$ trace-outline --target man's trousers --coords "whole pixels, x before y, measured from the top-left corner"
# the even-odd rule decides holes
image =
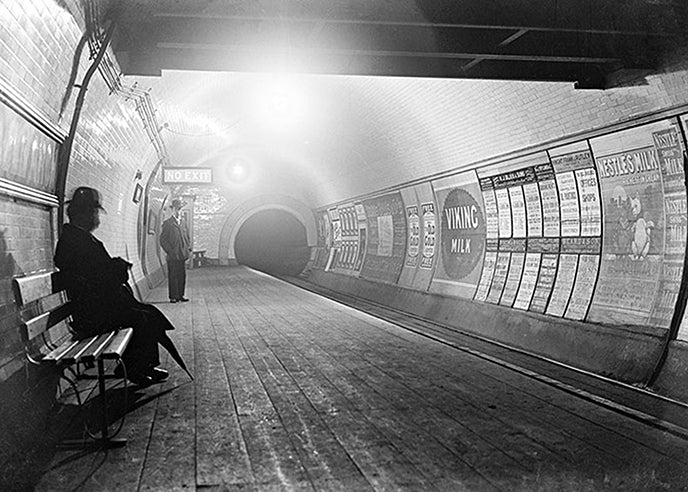
[[[185,266],[186,260],[167,260],[168,272],[168,291],[170,300],[178,300],[184,297],[185,292],[186,274],[186,268]]]

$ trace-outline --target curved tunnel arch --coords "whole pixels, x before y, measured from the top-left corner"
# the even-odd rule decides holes
[[[316,224],[311,210],[304,204],[290,197],[260,196],[249,200],[243,203],[228,215],[223,224],[218,250],[219,264],[224,265],[237,263],[236,248],[237,237],[242,227],[253,217],[262,212],[269,211],[280,211],[291,215],[305,228],[306,244],[309,248],[317,244]]]

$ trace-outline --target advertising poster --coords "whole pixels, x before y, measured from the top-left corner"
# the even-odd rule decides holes
[[[499,224],[499,238],[512,238],[512,218],[511,207],[508,190],[504,188],[495,190],[495,193],[497,204]]]
[[[351,204],[341,205],[337,207],[337,213],[334,215],[339,217],[339,221],[341,233],[341,242],[334,271],[352,276],[356,273],[354,269],[357,250],[358,249],[359,227],[359,223],[356,216],[355,206],[352,202]]]
[[[322,247],[317,247],[316,255],[314,260],[313,267],[319,269],[324,270],[326,266],[329,255],[329,249]]]
[[[326,211],[320,211],[316,213],[317,227],[317,245],[321,247],[329,247],[330,243],[330,237],[329,228],[330,228],[328,216]]]
[[[342,237],[356,237],[357,235],[358,225],[354,206],[354,204],[347,205],[338,207],[339,216],[342,224]]]
[[[355,203],[354,208],[356,213],[356,217],[359,223],[362,223],[366,221],[366,217],[364,205],[360,203]]]
[[[684,310],[683,318],[680,323],[677,338],[684,341],[688,340],[688,309]],[[673,165],[674,173],[683,175],[684,171],[688,165],[688,156],[684,149],[682,163],[682,169],[678,171],[678,165]],[[681,116],[681,123],[684,133],[688,132],[688,115]],[[673,241],[679,242],[680,233],[678,230],[674,229],[676,234]],[[676,183],[678,180],[671,179],[672,185],[681,189],[680,185]],[[672,269],[670,276],[673,274],[677,279],[678,275],[678,271]],[[682,277],[683,269],[681,265],[680,269]]]
[[[539,313],[545,313],[555,281],[557,270],[559,255],[555,254],[543,254],[541,262],[539,274],[529,309],[531,311]]]
[[[539,191],[542,210],[543,231],[542,235],[545,237],[559,237],[561,228],[560,223],[560,207],[553,166],[550,162],[534,165],[535,176]]]
[[[469,172],[435,181],[433,187],[439,209],[436,228],[428,227],[428,221],[435,218],[434,211],[430,208],[433,204],[423,204],[423,219],[426,236],[435,229],[439,230],[438,241],[438,262],[430,288],[431,292],[467,298],[473,298],[481,276],[485,247],[486,225],[484,212],[482,207],[481,192],[475,173]],[[431,243],[435,243],[435,238],[431,238]]]
[[[493,276],[486,302],[495,304],[499,303],[505,285],[510,262],[511,253],[507,252],[498,253]]]
[[[563,317],[567,308],[573,287],[578,265],[578,255],[572,254],[561,254],[559,258],[559,264],[555,284],[546,310],[546,314],[559,317]]]
[[[523,190],[522,186],[513,186],[508,188],[512,213],[512,237],[517,238],[525,238],[527,233],[526,216],[526,208]]]
[[[486,252],[478,288],[473,299],[482,302],[486,301],[491,286],[496,264],[497,256],[499,232],[499,215],[494,188],[491,177],[481,177],[479,180],[484,206],[486,229]]]
[[[656,294],[659,290],[662,271],[665,237],[664,199],[660,161],[654,143],[651,124],[591,140],[592,147],[600,181],[604,220],[603,252],[599,278],[588,320],[597,322],[647,324],[652,312]]]
[[[559,172],[555,174],[557,186],[559,191],[561,234],[563,237],[570,236],[578,236],[580,233],[580,215],[577,188],[573,171]]]
[[[340,248],[339,249],[339,253],[337,258],[337,262],[335,267],[335,271],[339,270],[343,270],[347,269],[348,265],[348,259],[350,246],[348,241],[343,240]]]
[[[535,283],[537,276],[537,269],[533,272],[533,264],[526,265],[526,258],[530,256],[526,254],[528,233],[532,232],[540,236],[542,232],[541,208],[540,197],[536,181],[535,168],[528,162],[522,167],[508,167],[505,172],[491,177],[497,194],[504,188],[508,190],[508,196],[511,209],[511,239],[502,237],[500,228],[499,252],[512,252],[508,272],[499,304],[506,306],[513,306],[524,283],[526,283],[522,295],[530,297],[533,291],[528,286],[529,282]],[[532,216],[528,215],[528,210],[532,211]]]
[[[527,224],[528,228],[527,235],[529,237],[541,237],[543,229],[542,220],[542,207],[538,184],[534,182],[523,186],[523,190],[525,198],[527,217]]]
[[[401,271],[404,262],[407,236],[405,210],[400,193],[397,192],[365,200],[363,204],[367,225],[365,258],[360,276],[372,280],[390,283],[396,283]]]
[[[520,284],[524,266],[525,257],[525,253],[521,252],[515,252],[511,254],[507,276],[501,298],[498,304],[510,307],[513,305]]]
[[[662,177],[664,196],[665,228],[665,238],[663,264],[660,279],[659,291],[655,300],[650,320],[650,324],[654,326],[669,327],[675,310],[683,272],[683,262],[686,251],[686,243],[688,210],[686,202],[686,193],[684,167],[684,151],[678,129],[675,124],[668,128],[651,132],[654,144],[657,153]]]
[[[329,215],[332,233],[332,247],[337,248],[341,246],[342,237],[341,220],[340,222],[339,212],[337,207],[332,207],[334,208],[328,209],[328,215]]]
[[[486,225],[486,237],[489,239],[499,239],[499,217],[496,198],[491,178],[480,178],[480,185],[483,197]]]
[[[574,286],[565,315],[566,318],[577,320],[583,320],[588,311],[598,273],[598,266],[600,259],[599,255],[580,255],[576,275]]]
[[[357,255],[354,268],[356,271],[360,271],[364,260],[366,249],[367,228],[359,228],[359,237],[358,244]]]
[[[423,292],[428,291],[435,270],[437,243],[436,213],[434,201],[434,193],[431,183],[427,182],[401,189],[400,191],[406,212],[407,232],[406,257],[398,281],[398,285]]]
[[[407,227],[406,228],[407,235],[406,240],[406,254],[403,266],[397,281],[398,285],[412,289],[416,288],[414,284],[418,268],[421,249],[422,233],[418,198],[415,187],[409,187],[400,189],[400,192],[405,210]]]
[[[587,141],[581,141],[549,151],[558,191],[560,218],[561,256],[555,282],[548,305],[545,309],[545,313],[580,320],[586,316],[597,281],[601,249],[602,217],[600,194],[600,186],[593,156]],[[532,308],[542,309],[542,305],[535,303]]]
[[[338,250],[334,247],[329,249],[329,254],[325,268],[325,271],[329,271],[332,270],[333,266],[336,262]]]
[[[601,211],[599,185],[592,155],[589,149],[585,143],[578,143],[568,147],[569,152],[553,156],[552,161],[560,191],[562,220],[562,236],[599,236],[601,232]],[[562,152],[562,148],[557,150],[553,152]]]
[[[562,253],[576,253],[580,255],[578,262],[578,268],[574,280],[574,284],[567,310],[564,315],[567,318],[579,320],[583,319],[588,310],[597,281],[599,268],[601,245],[601,237],[569,237],[561,239],[561,249]]]
[[[421,241],[420,234],[421,229],[419,213],[417,204],[406,208],[407,214],[407,233],[408,231],[407,247],[406,266],[413,267],[417,267]]]
[[[581,236],[601,236],[601,210],[598,181],[594,168],[587,168],[574,171],[579,191],[581,220]]]
[[[524,268],[520,286],[513,307],[518,309],[527,310],[530,306],[537,282],[540,269],[541,254],[537,253],[528,253],[526,256]]]
[[[520,307],[529,305],[537,283],[541,254],[547,252],[559,253],[558,241],[560,217],[558,192],[553,168],[546,153],[542,152],[528,157],[505,161],[480,172],[480,184],[487,214],[486,249],[488,253],[496,253],[489,262],[486,258],[475,300],[499,303],[503,305],[513,306],[518,299]],[[539,243],[545,234],[551,238],[549,243]],[[504,264],[506,255],[510,261]],[[537,248],[545,248],[544,252]]]
[[[329,253],[330,239],[330,234],[329,230],[330,226],[326,209],[315,212],[317,231],[317,248],[318,253],[313,262],[313,268],[323,270],[326,266]]]
[[[497,251],[488,251],[485,255],[481,278],[475,295],[474,300],[482,302],[486,301],[491,285],[497,259]]]
[[[367,223],[364,207],[361,203],[354,203],[354,209],[358,226],[358,236],[356,254],[356,258],[354,264],[354,271],[358,274],[362,267],[366,251]]]
[[[420,267],[424,269],[431,269],[433,266],[433,262],[436,255],[437,243],[437,232],[435,207],[434,203],[422,203],[421,205],[423,229],[423,245],[421,263]]]
[[[377,217],[377,227],[378,237],[376,254],[380,257],[392,257],[394,246],[394,221],[392,215],[382,215]]]
[[[653,326],[669,327],[676,307],[681,281],[683,267],[682,263],[665,262],[662,265],[661,279],[649,323]]]

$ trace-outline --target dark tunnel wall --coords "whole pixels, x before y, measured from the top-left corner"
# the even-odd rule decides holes
[[[296,276],[303,270],[309,258],[309,251],[306,238],[306,230],[303,224],[290,213],[280,210],[263,210],[253,215],[242,224],[235,238],[235,254],[238,263],[272,274]]]

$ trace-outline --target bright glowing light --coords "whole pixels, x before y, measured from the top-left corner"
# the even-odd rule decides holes
[[[229,177],[231,181],[236,182],[241,182],[245,180],[248,176],[248,169],[246,163],[241,160],[235,160],[229,164]]]

